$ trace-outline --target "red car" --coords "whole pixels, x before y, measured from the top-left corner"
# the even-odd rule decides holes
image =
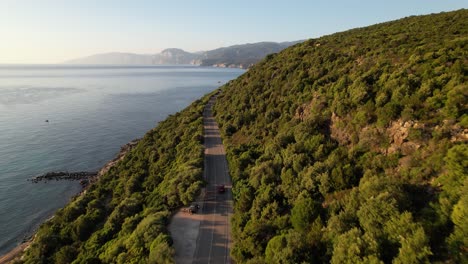
[[[218,184],[217,189],[219,193],[224,193],[225,191],[225,185],[219,185]]]

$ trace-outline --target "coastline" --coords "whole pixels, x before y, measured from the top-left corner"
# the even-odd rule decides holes
[[[70,201],[74,199],[78,196],[84,195],[89,187],[90,186],[97,182],[99,178],[107,172],[116,164],[124,158],[138,143],[142,139],[135,139],[120,147],[120,150],[113,159],[104,164],[100,170],[98,171],[97,176],[90,179],[90,183],[86,186],[77,194],[72,197]],[[30,236],[24,241],[5,254],[0,256],[0,264],[10,263],[18,259],[24,252],[33,242],[36,233],[38,228],[44,223],[48,221],[53,218],[55,212],[51,217],[47,218],[44,222],[40,223]]]
[[[14,248],[9,252],[2,256],[0,256],[0,264],[4,264],[9,263],[17,259],[21,253],[23,253],[29,246],[32,243],[32,239],[31,239],[26,242],[24,242],[20,244]]]

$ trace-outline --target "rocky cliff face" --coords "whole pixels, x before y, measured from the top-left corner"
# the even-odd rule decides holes
[[[166,49],[164,50],[159,54],[154,55],[153,60],[153,64],[172,64],[176,65],[181,64],[187,64],[198,65],[197,61],[198,62],[200,58],[200,55],[192,53],[187,52],[181,49],[172,48],[170,49]]]

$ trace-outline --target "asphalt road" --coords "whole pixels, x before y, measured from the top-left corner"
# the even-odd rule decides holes
[[[208,183],[201,212],[202,219],[200,223],[193,263],[233,263],[230,257],[231,237],[230,219],[233,211],[232,208],[233,203],[231,189],[232,183],[229,175],[225,152],[220,135],[218,126],[212,115],[211,108],[215,100],[213,96],[205,108],[204,115],[205,165],[204,176]],[[227,190],[223,193],[217,193],[217,186],[221,184],[225,184]]]

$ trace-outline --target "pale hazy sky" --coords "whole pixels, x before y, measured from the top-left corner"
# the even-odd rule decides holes
[[[235,1],[213,0],[170,0],[166,1],[147,0],[0,0],[0,63],[55,63],[74,58],[99,53],[117,51],[139,53],[157,53],[166,48],[181,48],[188,51],[207,50],[229,45],[267,41],[289,41],[316,37],[356,27],[360,27],[413,15],[435,13],[463,8],[468,8],[468,0],[330,0],[326,1],[300,0],[239,0]]]

